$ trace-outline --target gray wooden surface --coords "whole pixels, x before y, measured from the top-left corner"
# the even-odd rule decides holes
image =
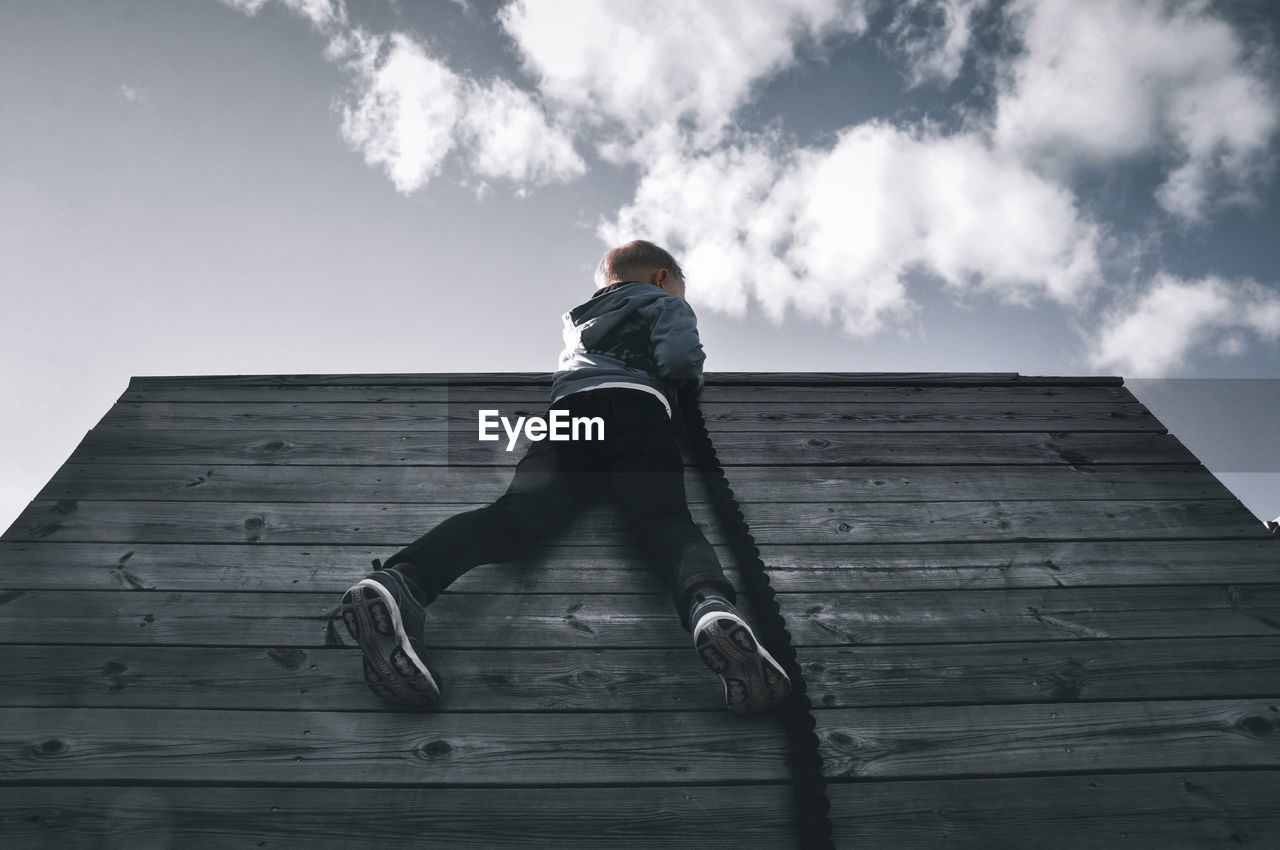
[[[499,496],[520,453],[475,440],[477,410],[541,414],[548,400],[546,374],[137,377],[0,540],[0,831],[6,847],[240,845],[511,847],[795,847],[785,735],[776,716],[736,718],[724,710],[719,681],[697,662],[665,591],[629,549],[610,508],[596,508],[526,561],[480,567],[458,581],[431,609],[426,637],[447,687],[438,711],[404,712],[375,700],[359,679],[359,653],[328,620],[343,590],[369,567],[445,517]],[[1275,846],[1280,843],[1280,543],[1115,379],[964,375],[737,374],[711,375],[702,408],[779,595],[814,704],[839,847]],[[687,474],[691,506],[740,589],[742,584],[696,474]]]

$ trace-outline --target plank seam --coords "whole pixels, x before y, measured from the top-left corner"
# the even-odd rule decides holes
[[[845,787],[870,783],[942,782],[1053,778],[1085,778],[1093,776],[1135,776],[1196,774],[1277,773],[1280,769],[1274,766],[1238,764],[1234,765],[1198,766],[1194,765],[1140,768],[1121,767],[1113,768],[1092,768],[1077,770],[1032,770],[1018,772],[911,774],[888,776],[846,776],[830,777],[829,783]]]

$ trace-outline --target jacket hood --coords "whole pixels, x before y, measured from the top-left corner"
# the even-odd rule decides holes
[[[590,299],[574,308],[567,315],[567,320],[577,327],[615,313],[624,315],[666,297],[674,297],[658,287],[642,281],[616,282],[594,292]]]

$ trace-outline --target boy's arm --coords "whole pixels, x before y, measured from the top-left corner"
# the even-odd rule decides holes
[[[696,317],[691,307],[681,297],[661,298],[656,304],[658,311],[652,327],[651,342],[660,378],[678,387],[686,387],[700,391],[704,381],[702,370],[705,356],[698,333]]]

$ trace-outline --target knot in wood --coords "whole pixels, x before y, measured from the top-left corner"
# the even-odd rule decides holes
[[[422,745],[419,749],[420,753],[429,758],[446,758],[453,752],[453,746],[449,741],[443,740],[433,740]]]
[[[267,657],[289,670],[298,670],[306,659],[306,652],[295,648],[271,648],[266,651]]]
[[[829,741],[836,747],[841,750],[857,749],[857,741],[850,735],[841,731],[831,731],[828,736]]]
[[[609,682],[612,678],[610,674],[606,672],[589,668],[583,668],[578,671],[578,681],[587,685]]]
[[[1264,717],[1254,715],[1250,715],[1240,720],[1238,726],[1245,732],[1250,735],[1258,737],[1264,737],[1270,735],[1274,730],[1275,726],[1273,722]]]
[[[40,755],[51,756],[56,756],[65,753],[69,748],[66,742],[59,739],[49,739],[39,744],[36,748]]]

